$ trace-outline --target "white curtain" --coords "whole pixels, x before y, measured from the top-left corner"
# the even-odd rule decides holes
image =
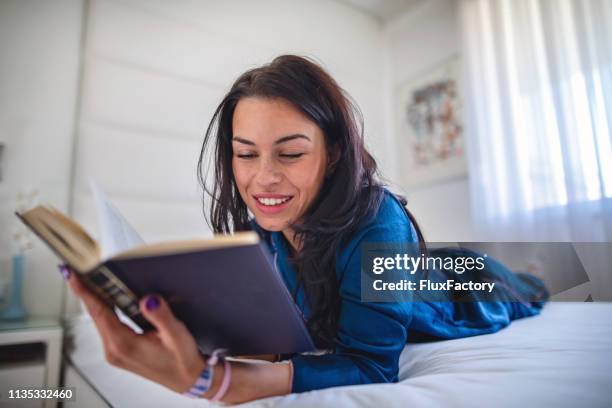
[[[479,238],[485,240],[554,241],[612,241],[612,0],[463,0],[460,7],[464,63],[466,127],[470,165],[470,184]]]

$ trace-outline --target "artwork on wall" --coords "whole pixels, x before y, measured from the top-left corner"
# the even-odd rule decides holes
[[[459,58],[454,56],[419,76],[402,84],[396,91],[396,104],[397,137],[400,143],[402,156],[399,161],[401,165],[401,178],[403,183],[409,187],[429,185],[454,178],[465,176],[467,172],[462,115],[462,99],[460,94],[459,71]]]

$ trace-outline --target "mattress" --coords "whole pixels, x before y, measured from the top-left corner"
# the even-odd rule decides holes
[[[365,407],[378,406],[401,407],[438,406],[471,407],[476,406],[489,407],[544,406],[567,407],[583,406],[594,407],[609,407],[612,399],[612,303],[549,303],[540,316],[514,321],[508,328],[493,334],[461,339],[406,345],[400,359],[400,382],[392,384],[376,384],[340,387],[255,401],[242,405],[246,407]],[[208,406],[209,402],[190,400],[135,375],[111,366],[104,360],[100,342],[91,321],[82,319],[72,325],[69,360],[85,379],[113,406],[178,406]]]

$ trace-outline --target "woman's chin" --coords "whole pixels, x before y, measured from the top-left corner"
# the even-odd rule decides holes
[[[284,222],[277,220],[270,220],[265,217],[256,217],[256,221],[260,227],[267,231],[274,232],[279,232],[287,228],[289,224],[288,222]]]

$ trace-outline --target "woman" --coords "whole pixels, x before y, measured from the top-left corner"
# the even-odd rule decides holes
[[[137,335],[120,323],[113,312],[82,286],[77,279],[69,279],[70,286],[85,303],[99,330],[109,362],[157,382],[177,392],[233,403],[341,385],[398,381],[398,357],[408,340],[454,338],[494,332],[507,325],[512,319],[537,314],[543,303],[491,302],[487,303],[419,302],[361,302],[360,267],[363,244],[375,242],[423,242],[423,237],[413,217],[404,207],[405,202],[389,192],[376,177],[376,163],[364,146],[354,108],[341,89],[325,71],[307,59],[289,55],[276,58],[272,63],[246,72],[234,84],[217,109],[207,130],[200,158],[199,170],[208,157],[213,159],[214,173],[210,181],[198,173],[205,190],[212,198],[209,220],[215,233],[255,229],[277,257],[277,267],[303,314],[316,345],[327,353],[316,355],[276,356],[277,364],[256,364],[245,360],[217,363],[199,354],[194,340],[182,323],[176,320],[165,301],[154,294],[141,300],[141,309],[157,330],[144,335]],[[540,288],[538,282],[515,279],[516,289],[528,295]],[[212,369],[212,383],[198,389],[191,388],[199,377],[200,383],[210,377]],[[499,265],[493,265],[499,274],[512,275]]]

